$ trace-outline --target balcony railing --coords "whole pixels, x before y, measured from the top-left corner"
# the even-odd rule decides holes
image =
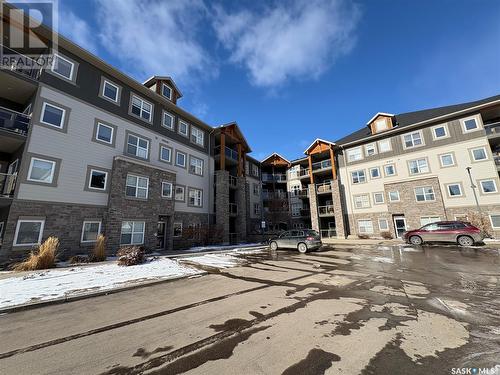
[[[321,238],[334,238],[337,236],[336,229],[321,229],[320,232]]]
[[[10,197],[13,196],[17,178],[17,173],[13,174],[8,174],[0,173],[0,196],[6,197]]]
[[[225,147],[225,157],[236,161],[238,160],[238,152],[226,146]],[[221,146],[216,146],[214,149],[214,154],[216,155],[220,155],[221,153]]]
[[[0,106],[0,129],[6,130],[23,135],[27,135],[30,120],[30,116],[17,112],[8,109]]]
[[[287,199],[287,194],[286,192],[278,191],[263,191],[262,196],[264,197],[262,198],[268,200],[275,199]]]
[[[330,216],[334,214],[334,206],[332,205],[326,205],[324,206],[320,206],[318,207],[318,211],[320,216]]]
[[[500,166],[500,155],[496,156],[494,156],[494,161],[497,166]]]
[[[263,173],[262,176],[262,180],[265,182],[274,182],[272,181],[278,182],[282,182],[286,183],[287,180],[286,175],[287,174],[273,174]]]
[[[325,193],[330,192],[332,191],[332,187],[330,182],[327,182],[319,184],[316,185],[317,191],[317,193]]]
[[[238,213],[238,209],[237,204],[233,203],[229,203],[229,214],[232,215],[237,215]]]
[[[312,170],[314,171],[331,168],[332,165],[331,160],[323,160],[325,161],[317,162],[312,164]]]
[[[9,70],[13,72],[17,73],[34,80],[38,80],[40,76],[42,69],[42,65],[32,58],[16,51],[4,45],[0,44],[1,51],[0,51],[4,53],[0,55],[4,56],[5,63],[4,61],[2,64],[4,68],[7,64]]]
[[[229,175],[229,186],[235,188],[237,187],[237,178],[233,176]]]
[[[484,125],[485,131],[488,136],[500,136],[500,122],[498,122],[496,123],[488,124]]]

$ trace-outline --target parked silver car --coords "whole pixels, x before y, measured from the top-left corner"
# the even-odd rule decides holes
[[[276,250],[280,248],[290,248],[297,249],[301,253],[305,253],[309,250],[319,249],[322,245],[320,235],[316,231],[308,229],[302,230],[292,230],[284,232],[277,237],[270,240],[270,247],[272,250]]]

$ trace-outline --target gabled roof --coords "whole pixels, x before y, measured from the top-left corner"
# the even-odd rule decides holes
[[[273,152],[273,153],[261,161],[261,163],[265,163],[265,162],[273,157],[277,157],[283,160],[289,164],[291,162],[279,154],[275,152]]]
[[[500,105],[500,95],[490,97],[475,101],[447,106],[399,114],[393,116],[393,120],[394,128],[381,133],[385,135],[392,132],[394,130],[407,127],[428,121],[441,121],[449,117],[457,116],[466,111],[471,110],[476,107],[487,105],[494,102],[498,102]],[[372,136],[371,130],[366,125],[364,127],[334,142],[339,145],[360,141],[364,139]]]
[[[143,85],[149,88],[150,87],[155,83],[158,81],[169,81],[169,82],[173,87],[178,94],[178,98],[182,97],[182,93],[176,85],[173,79],[169,76],[153,76],[146,80],[143,84]]]
[[[393,117],[394,115],[395,114],[391,114],[382,112],[379,112],[373,116],[367,123],[367,125],[370,125],[376,118],[380,116]]]
[[[329,144],[327,145],[335,146],[335,143],[318,138],[316,138],[307,148],[303,153],[307,155],[310,150],[319,143]]]
[[[230,129],[234,130],[237,136],[241,141],[247,153],[252,151],[241,130],[236,121],[233,121],[228,123],[220,125],[216,129],[230,128]]]

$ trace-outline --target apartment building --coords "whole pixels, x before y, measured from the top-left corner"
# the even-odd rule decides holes
[[[257,200],[247,201],[248,186],[259,180],[260,168],[254,159],[246,160],[250,148],[235,122],[214,128],[181,108],[178,104],[183,95],[171,77],[155,76],[141,84],[63,37],[59,36],[58,49],[49,67],[11,65],[9,69],[0,69],[0,261],[18,258],[52,234],[60,238],[60,249],[63,256],[87,252],[100,232],[106,234],[108,250],[111,254],[124,245],[140,245],[161,251],[183,248],[200,242],[200,234],[213,226],[222,229],[222,242],[245,240],[247,231],[247,207],[253,207],[251,219],[256,220]],[[8,48],[8,37],[4,36],[1,46],[3,53],[26,59],[21,53]],[[4,12],[3,23],[9,23],[8,12]],[[251,182],[246,181],[247,169]]]

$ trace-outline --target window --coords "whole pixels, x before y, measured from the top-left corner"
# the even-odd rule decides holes
[[[363,170],[357,170],[359,171],[355,171],[351,172],[352,183],[355,184],[367,182],[366,181],[365,171]]]
[[[291,206],[291,212],[292,216],[296,217],[300,216],[300,211],[302,207],[302,204],[300,203],[293,203]]]
[[[160,160],[166,162],[170,163],[171,162],[171,158],[172,150],[170,147],[162,146],[161,144],[160,149]]]
[[[259,184],[255,183],[253,183],[253,194],[257,196],[259,195]]]
[[[172,198],[172,183],[168,182],[162,182],[162,189],[161,193],[162,197],[167,198]]]
[[[444,125],[439,125],[432,128],[432,131],[433,139],[436,140],[448,137],[448,133],[447,126],[443,124]]]
[[[419,187],[415,188],[415,194],[416,200],[417,202],[428,201],[434,201],[435,197],[433,187],[429,186],[427,187]]]
[[[144,243],[145,222],[141,221],[122,221],[120,244],[125,245],[139,245]]]
[[[384,202],[384,193],[382,192],[377,192],[373,193],[373,199],[375,204],[383,204]]]
[[[375,133],[377,133],[385,130],[388,128],[388,124],[385,118],[383,118],[378,120],[372,125],[374,125]]]
[[[364,157],[362,155],[362,151],[361,147],[357,147],[357,148],[350,149],[347,151],[348,159],[349,162],[360,160]]]
[[[372,143],[365,146],[365,152],[366,156],[372,156],[376,154],[377,153],[376,148],[376,147],[375,143]]]
[[[147,140],[131,134],[129,134],[127,140],[127,153],[143,159],[148,159],[149,155],[149,141]]]
[[[441,220],[442,219],[438,216],[425,216],[420,218],[420,225],[423,226],[437,222]]]
[[[133,95],[132,97],[131,108],[131,113],[136,116],[149,122],[151,122],[152,118],[152,111],[153,107],[151,103],[147,102],[144,100]]]
[[[359,233],[363,233],[368,234],[373,233],[373,225],[371,220],[359,220],[358,223]]]
[[[96,138],[96,139],[107,144],[113,144],[113,142],[114,128],[99,122],[97,123]]]
[[[421,132],[417,131],[412,133],[406,134],[402,136],[404,148],[411,148],[423,145],[422,136]]]
[[[254,203],[254,215],[260,215],[260,204],[258,203]]]
[[[105,79],[102,88],[102,96],[114,102],[118,103],[119,99],[119,91],[120,91],[119,87],[106,80]]]
[[[186,154],[182,152],[178,151],[176,153],[176,160],[175,164],[178,166],[186,168]]]
[[[101,221],[84,221],[83,224],[81,237],[81,241],[82,243],[89,242],[95,242],[101,230]]]
[[[389,201],[394,202],[400,201],[400,198],[399,191],[395,190],[396,191],[389,191],[388,195],[389,197]]]
[[[448,193],[450,197],[457,197],[462,196],[462,192],[461,185],[458,183],[454,184],[451,184],[447,185],[447,187]]]
[[[392,147],[391,146],[391,140],[389,139],[386,139],[378,141],[378,149],[379,153],[383,153],[386,152],[391,151]]]
[[[427,164],[427,159],[423,158],[420,159],[412,160],[408,162],[410,174],[412,175],[417,174],[424,173],[428,173],[429,171],[428,162]]]
[[[474,149],[471,150],[472,156],[474,161],[479,161],[486,160],[487,158],[487,153],[485,148],[483,147]]]
[[[148,196],[148,191],[149,179],[145,177],[141,177],[133,175],[127,175],[126,182],[126,196],[131,197],[146,199]]]
[[[392,164],[388,165],[385,165],[384,168],[385,175],[388,177],[390,176],[394,176],[396,173],[395,166]]]
[[[175,189],[175,201],[180,201],[184,202],[185,198],[185,190],[184,186],[176,186]]]
[[[59,55],[55,54],[53,60],[52,64],[51,69],[52,72],[69,80],[72,80],[73,78],[74,67],[74,63],[63,57]]]
[[[448,153],[450,154],[444,154],[439,156],[440,158],[440,163],[442,167],[446,167],[455,165],[454,157],[452,153]]]
[[[188,194],[188,204],[192,206],[199,207],[203,206],[202,205],[202,190],[198,189],[190,188]]]
[[[42,108],[41,120],[40,121],[44,124],[55,127],[61,129],[63,128],[65,115],[65,110],[59,107],[44,102]]]
[[[45,220],[18,220],[15,232],[14,246],[30,246],[42,243],[41,242]]]
[[[356,208],[366,208],[370,207],[369,196],[367,195],[357,195],[359,196],[354,196],[354,204]]]
[[[189,172],[194,174],[197,175],[202,176],[203,174],[203,169],[204,163],[202,159],[199,159],[193,156],[190,156],[190,161]]]
[[[164,83],[162,83],[162,95],[170,100],[172,100],[172,91],[171,87],[170,87]]]
[[[173,225],[173,237],[181,237],[182,235],[182,223],[180,222],[174,222]]]
[[[380,171],[379,167],[375,167],[370,169],[370,177],[371,179],[375,179],[380,177]]]
[[[490,219],[492,228],[496,229],[500,228],[500,214],[491,214],[489,215]]]
[[[254,164],[250,164],[251,166],[251,175],[256,176],[254,177],[259,177],[259,170],[258,166]]]
[[[29,169],[28,174],[28,181],[38,182],[43,183],[51,184],[53,181],[56,163],[53,161],[36,158],[32,157],[31,160]]]
[[[496,184],[494,180],[481,180],[480,183],[482,193],[486,194],[495,193],[497,192],[497,188]]]
[[[90,172],[89,180],[89,184],[88,188],[91,189],[102,190],[102,191],[106,190],[107,172],[94,169],[91,169]]]
[[[178,133],[182,135],[187,137],[188,135],[188,124],[185,122],[181,120],[179,120],[178,129]]]
[[[191,142],[195,143],[202,146],[204,145],[204,132],[201,130],[193,126],[191,128]]]
[[[479,125],[476,118],[474,117],[471,118],[463,119],[461,121],[463,127],[464,133],[465,133],[477,130],[479,129]]]
[[[378,221],[380,231],[385,231],[389,230],[388,220],[384,218],[379,218]]]
[[[163,110],[162,126],[163,126],[173,131],[175,119],[173,115],[168,112],[164,111]]]

